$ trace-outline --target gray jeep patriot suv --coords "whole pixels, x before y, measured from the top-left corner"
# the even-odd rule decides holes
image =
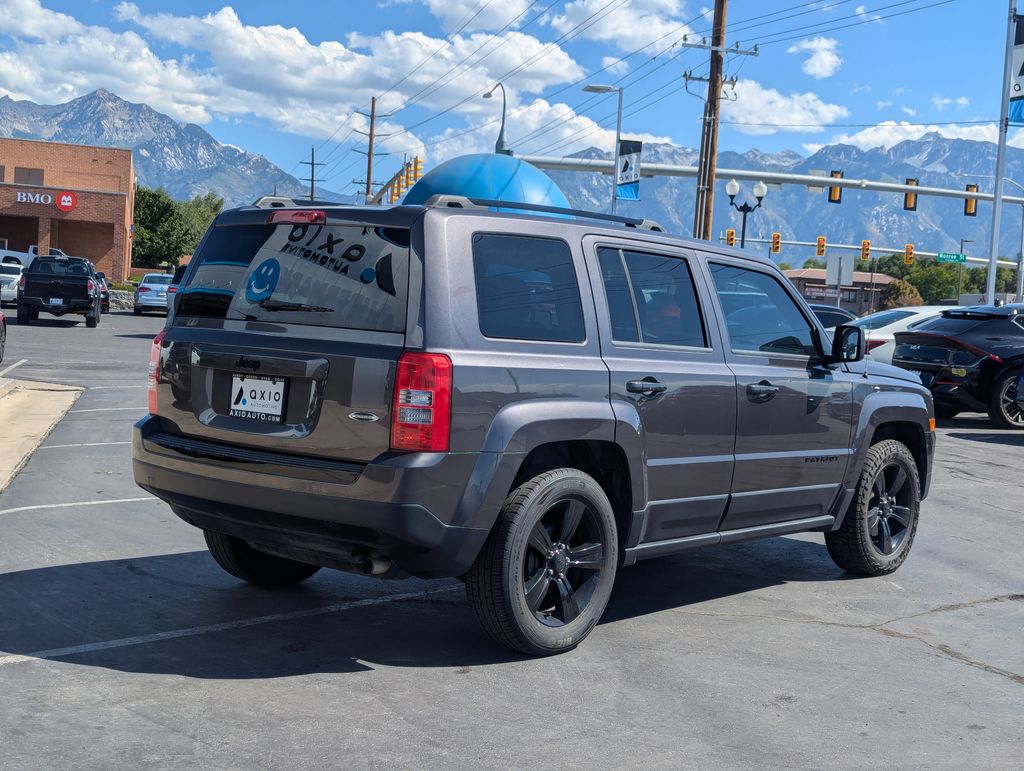
[[[606,607],[618,567],[687,549],[803,531],[822,531],[829,554],[843,570],[870,577],[893,572],[909,555],[929,481],[934,442],[933,401],[915,374],[864,359],[862,330],[840,326],[831,338],[777,268],[764,258],[664,234],[647,223],[558,210],[494,212],[492,203],[440,197],[421,207],[359,208],[328,204],[230,210],[216,217],[188,267],[166,326],[153,341],[149,375],[149,411],[134,428],[133,459],[135,481],[204,532],[212,556],[231,575],[261,585],[292,585],[327,567],[379,576],[462,577],[473,610],[487,633],[515,650],[542,656],[573,648],[594,628]]]

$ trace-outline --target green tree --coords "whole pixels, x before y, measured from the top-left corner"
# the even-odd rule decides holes
[[[822,269],[826,268],[826,263],[824,260],[812,257],[805,260],[802,267],[808,269]]]
[[[778,263],[778,268],[784,271],[793,269],[791,263],[784,261]]]
[[[191,237],[188,224],[177,203],[163,188],[152,189],[137,185],[136,189],[134,214],[133,261],[136,266],[149,268],[176,267],[182,255],[190,253],[195,244]]]
[[[932,263],[917,267],[906,279],[910,283],[917,289],[921,296],[927,304],[938,304],[941,300],[955,297],[957,285],[957,266],[950,264],[938,264]]]
[[[205,196],[195,196],[190,201],[177,203],[189,234],[190,245],[185,253],[189,254],[193,251],[204,234],[215,216],[221,212],[224,206],[224,199],[209,191]]]
[[[912,306],[918,306],[923,304],[923,298],[916,288],[906,280],[896,279],[887,285],[880,295],[880,310]]]

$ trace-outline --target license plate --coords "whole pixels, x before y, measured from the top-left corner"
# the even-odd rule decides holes
[[[63,301],[62,300],[61,298],[49,298],[48,303],[51,305],[61,305]]]
[[[229,414],[234,417],[264,422],[282,422],[286,397],[287,383],[286,379],[251,375],[232,375],[231,404]]]

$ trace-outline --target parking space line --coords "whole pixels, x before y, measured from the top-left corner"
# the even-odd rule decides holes
[[[94,386],[88,387],[89,391],[98,390],[123,389],[137,389],[148,388],[148,385],[144,384],[138,385],[124,385],[102,386]]]
[[[429,591],[425,590],[336,603],[322,607],[267,615],[232,621],[178,629],[130,637],[21,654],[0,656],[0,668],[33,660],[44,660],[100,651],[146,644],[168,640],[247,628],[268,623],[320,616],[350,610],[387,604],[406,600],[428,598],[433,595],[453,591],[462,587],[454,586]]]
[[[5,376],[9,372],[13,370],[17,367],[27,362],[29,359],[23,359],[16,362],[7,367],[0,372],[0,377]]]
[[[118,441],[114,442],[100,442],[84,443],[70,444],[44,445],[38,448],[39,450],[46,449],[75,448],[82,447],[108,446],[121,445],[130,445],[132,441]]]
[[[98,408],[92,408],[72,410],[67,414],[87,413],[92,412],[119,411],[124,411],[131,410],[142,413],[147,407],[143,406],[141,407],[120,407]]]
[[[105,504],[117,504],[150,501],[158,501],[161,499],[151,496],[131,498],[86,501],[52,504],[45,504],[16,507],[7,509],[0,509],[0,515],[16,513],[25,511],[36,510],[104,505]]]

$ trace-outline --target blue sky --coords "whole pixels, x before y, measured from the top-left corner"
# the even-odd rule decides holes
[[[384,119],[380,180],[406,154],[424,154],[428,166],[453,155],[493,148],[501,100],[480,98],[500,78],[509,95],[508,141],[516,152],[562,155],[595,145],[610,150],[614,133],[614,97],[583,93],[585,83],[625,85],[624,135],[696,147],[702,102],[684,89],[683,72],[707,73],[707,53],[677,46],[710,35],[710,0],[314,0],[219,2],[203,0],[1,0],[0,5],[0,95],[54,104],[102,87],[183,120],[198,123],[221,141],[261,154],[300,176],[298,161],[317,145],[328,187],[343,192],[362,174],[365,120],[358,114],[376,94],[392,117]],[[723,110],[722,149],[811,152],[820,144],[843,140],[867,147],[890,144],[936,129],[949,136],[993,138],[998,117],[1006,5],[1002,0],[821,0],[730,0],[727,41],[747,49],[758,43],[760,56],[729,56],[725,74],[739,78]]]

